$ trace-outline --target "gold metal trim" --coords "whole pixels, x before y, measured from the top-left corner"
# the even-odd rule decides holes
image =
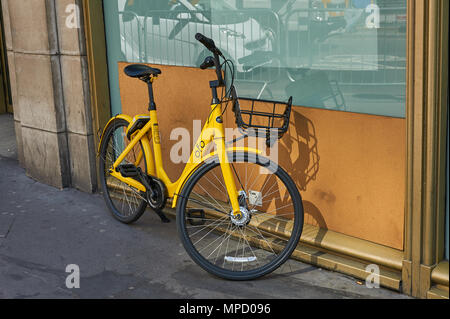
[[[442,256],[444,226],[443,220],[445,212],[445,174],[446,146],[448,74],[445,60],[448,56],[448,42],[445,38],[448,26],[448,0],[416,0],[408,2],[408,37],[407,88],[407,185],[405,221],[405,258],[403,270],[403,292],[417,297],[426,298],[431,285],[431,271]]]
[[[107,60],[105,30],[104,23],[103,4],[102,0],[82,0],[84,19],[85,34],[86,40],[86,50],[89,73],[89,80],[91,99],[92,126],[95,137],[99,136],[99,132],[104,128],[110,117],[111,113],[109,85]],[[98,162],[96,162],[96,169],[97,183],[99,186],[100,182],[98,172]],[[95,149],[97,151],[100,140],[94,137]]]
[[[438,113],[440,117],[438,124],[439,126],[437,130],[439,138],[438,148],[437,185],[437,203],[436,210],[437,214],[436,221],[436,245],[435,258],[434,262],[438,263],[445,259],[445,233],[446,197],[446,173],[446,163],[447,159],[446,155],[447,147],[446,139],[447,135],[448,99],[448,67],[449,45],[449,37],[448,33],[449,27],[449,12],[450,2],[445,0],[440,2],[439,27],[440,25],[439,36],[437,42],[439,54],[437,58],[437,75],[439,83],[437,87],[437,104],[439,108]]]
[[[447,289],[440,287],[437,286],[432,288],[427,292],[427,299],[449,299],[449,295],[448,286]]]
[[[449,287],[449,263],[448,261],[444,261],[440,263],[433,269],[431,276],[432,282],[435,284],[439,284],[444,286]]]
[[[300,243],[291,256],[292,259],[304,262],[326,269],[339,272],[365,281],[371,273],[366,270],[367,266],[375,262],[380,269],[380,285],[387,288],[400,291],[401,285],[401,268],[402,252],[386,247],[371,243],[367,241],[351,237],[338,233],[321,229],[315,226],[305,225],[304,231]],[[315,243],[310,240],[314,237],[312,234],[319,234],[324,236],[321,247],[309,245]],[[166,214],[175,218],[176,214],[174,209],[165,209]],[[282,231],[275,230],[274,233],[280,236],[284,235]],[[334,250],[338,245],[342,254],[338,253]],[[330,242],[335,240],[340,244],[335,246]],[[383,255],[376,255],[376,253],[380,253],[384,249]],[[394,264],[395,268],[388,268]],[[387,259],[385,255],[391,256]],[[264,227],[260,225],[257,227]]]
[[[106,45],[103,7],[102,0],[83,0],[83,9],[85,26],[87,58],[88,62],[90,85],[93,124],[94,132],[97,132],[105,126],[110,117],[110,101],[109,88],[108,69],[106,56]],[[95,141],[97,150],[98,141]]]

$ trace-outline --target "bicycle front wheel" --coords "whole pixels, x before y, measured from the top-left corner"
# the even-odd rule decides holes
[[[239,190],[240,216],[236,217],[232,214],[232,209],[221,171],[220,164],[216,158],[204,164],[194,172],[179,195],[177,206],[177,226],[182,243],[192,259],[205,270],[219,277],[231,280],[250,280],[266,275],[281,266],[290,256],[297,245],[303,228],[303,207],[301,197],[294,183],[288,174],[276,164],[262,157],[245,153],[236,153],[229,156],[236,185]]]

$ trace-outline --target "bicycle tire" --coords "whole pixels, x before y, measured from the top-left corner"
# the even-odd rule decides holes
[[[120,133],[121,135],[119,139],[124,143],[129,140],[126,137],[125,131],[129,124],[125,119],[116,118],[106,128],[100,149],[99,160],[99,170],[100,184],[103,195],[108,208],[114,218],[125,224],[130,224],[136,222],[142,215],[145,211],[147,204],[145,193],[141,192],[122,182],[117,179],[113,178],[108,181],[108,172],[113,163],[124,149],[124,147],[117,146],[118,149],[114,148],[117,143],[113,142],[113,152],[115,153],[112,158],[108,152],[111,140],[115,134]],[[145,158],[145,153],[143,153],[144,171],[147,172],[147,168]],[[128,208],[130,211],[126,215],[123,211]],[[138,144],[141,150],[143,152],[142,145],[140,141]],[[124,162],[132,163],[127,157]],[[121,201],[122,205],[118,204],[114,201]],[[114,189],[120,189],[114,193]],[[131,152],[133,153],[135,157],[135,152]]]
[[[222,248],[225,244],[224,241],[228,241],[225,253],[223,257],[216,256],[214,262],[208,259],[211,255],[207,257],[201,253],[207,246],[200,248],[195,246],[199,241],[194,242],[193,238],[200,231],[192,225],[193,218],[200,222],[202,221],[212,220],[211,216],[204,213],[201,217],[192,217],[192,210],[188,209],[188,201],[195,199],[193,203],[198,205],[198,194],[193,190],[197,184],[203,177],[217,167],[220,171],[220,165],[217,158],[202,164],[191,176],[181,191],[177,204],[177,223],[178,233],[185,249],[194,262],[208,272],[223,279],[240,281],[245,280],[251,280],[269,274],[281,266],[289,258],[299,242],[303,227],[303,208],[302,199],[295,184],[289,175],[281,167],[261,157],[246,153],[230,153],[229,158],[234,168],[239,163],[252,162],[258,166],[271,170],[273,174],[282,182],[292,199],[292,204],[294,208],[293,216],[292,229],[288,240],[285,247],[277,254],[266,238],[265,240],[274,255],[273,260],[257,268],[248,270],[244,270],[242,265],[241,271],[232,269],[225,267],[226,263],[246,262],[252,258],[246,257],[226,257],[230,242],[230,235],[227,240],[225,235],[220,235],[224,238],[216,255],[220,255]],[[210,222],[208,227],[215,228],[208,233],[217,232],[218,224],[222,230],[227,227],[224,234],[234,232],[231,217],[228,227],[226,224],[229,217],[225,216],[217,219],[218,223]],[[255,250],[252,250],[254,243],[247,240],[247,244],[254,257],[253,261],[257,261],[260,257],[256,257]],[[211,201],[205,202],[203,204],[209,212],[208,214],[214,214],[209,206],[214,200],[211,196]],[[251,238],[246,235],[247,230],[241,231],[243,242],[243,252],[245,249],[245,240]],[[256,234],[256,228],[249,222],[245,227]],[[246,181],[245,188],[239,180],[246,193],[252,186],[249,188]],[[266,234],[264,230],[257,230],[261,236]],[[267,233],[267,237],[272,236],[276,239],[277,235],[270,235]],[[236,255],[240,248],[238,243],[236,250]],[[282,219],[277,215],[272,219]],[[272,178],[269,176],[265,183]],[[195,192],[194,193],[191,200],[191,192]],[[191,228],[194,233],[189,234]],[[223,263],[221,267],[217,264]],[[202,236],[201,232],[198,237]],[[245,226],[238,226],[242,228]]]

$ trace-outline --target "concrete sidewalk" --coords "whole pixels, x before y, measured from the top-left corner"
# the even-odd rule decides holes
[[[28,178],[15,160],[0,157],[0,298],[230,298],[234,297],[243,298],[406,298],[406,296],[384,289],[369,289],[362,285],[358,285],[355,279],[295,261],[290,261],[274,273],[261,279],[249,282],[229,282],[211,276],[191,261],[185,252],[177,236],[175,223],[162,224],[151,210],[132,226],[123,225],[113,219],[110,215],[101,196],[87,194],[71,189],[61,191],[34,181]],[[81,275],[81,288],[70,290],[66,288],[65,282],[68,275],[65,271],[68,264],[79,264]]]

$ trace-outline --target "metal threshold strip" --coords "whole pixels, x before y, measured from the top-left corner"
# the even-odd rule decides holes
[[[431,276],[432,283],[432,287],[427,293],[427,298],[432,299],[449,299],[449,261],[441,261],[433,270]]]
[[[322,229],[316,226],[305,224],[303,230],[300,242],[290,258],[326,269],[339,272],[364,280],[371,274],[366,269],[368,265],[374,264],[380,267],[380,285],[384,287],[399,291],[401,290],[401,275],[403,256],[403,252],[398,250],[374,243],[328,230]],[[292,222],[287,220],[281,224],[278,218],[276,222],[271,221],[269,216],[259,217],[251,220],[252,225],[266,232],[273,233],[274,237],[279,236],[286,237],[292,226]],[[261,239],[251,236],[246,236],[248,241],[262,249],[267,249],[267,242]],[[165,213],[175,218],[176,214],[175,210],[171,208],[165,208]],[[219,213],[214,211],[209,210],[205,213],[213,217],[218,217]],[[273,240],[271,244],[274,250],[280,249]],[[119,185],[115,183],[108,184],[119,189]],[[227,230],[218,228],[222,233]],[[236,234],[237,239],[242,235]],[[172,202],[169,198],[168,203]],[[131,193],[131,190],[125,190]]]

